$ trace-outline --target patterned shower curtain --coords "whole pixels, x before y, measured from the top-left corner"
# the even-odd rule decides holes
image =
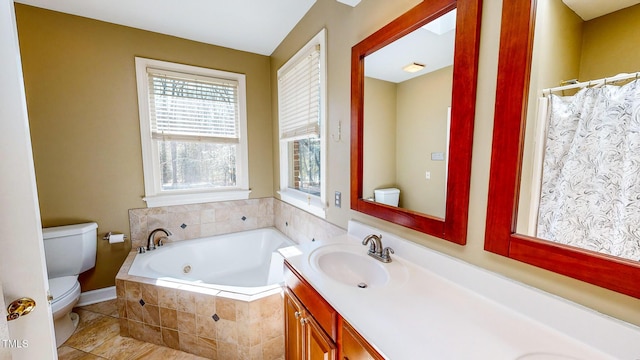
[[[544,239],[633,260],[640,261],[640,81],[636,80],[622,86],[605,85],[597,88],[586,88],[571,96],[550,95],[549,120],[542,173],[541,194],[538,216],[537,236]]]

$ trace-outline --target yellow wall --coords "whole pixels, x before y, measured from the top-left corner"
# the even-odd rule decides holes
[[[397,84],[373,78],[365,77],[365,91],[364,116],[365,120],[363,150],[364,150],[363,163],[364,178],[363,183],[363,197],[368,198],[373,197],[375,188],[396,187],[396,181],[396,102]]]
[[[129,233],[128,209],[147,207],[141,199],[144,194],[134,58],[139,56],[247,74],[249,160],[251,198],[272,197],[272,156],[269,57],[233,50],[17,4],[16,11],[28,106],[38,190],[43,226],[53,226],[90,220],[99,223],[99,234],[109,231]],[[99,240],[96,268],[83,276],[81,280],[83,291],[114,285],[116,274],[130,248],[130,243],[115,245]]]
[[[397,84],[372,78],[365,78],[364,123],[363,196],[367,198],[372,197],[376,188],[396,187],[400,189],[400,207],[443,218],[445,214],[445,192],[446,168],[445,161],[431,161],[431,153],[438,152],[447,153],[446,140],[448,108],[451,104],[452,78],[452,67],[450,66]],[[426,179],[426,171],[430,171],[431,179]]]
[[[585,22],[583,29],[584,33],[582,46],[583,50],[580,68],[580,81],[586,81],[606,77],[610,77],[623,72],[631,73],[640,71],[640,49],[637,45],[640,38],[640,4]]]
[[[348,197],[343,197],[342,208],[330,206],[327,212],[327,219],[333,223],[344,227],[351,218],[400,235],[418,243],[511,278],[584,305],[606,314],[640,325],[640,300],[597,287],[484,251],[484,237],[496,84],[501,12],[501,0],[484,0],[483,7],[478,86],[472,160],[468,239],[467,246],[459,246],[383,221],[351,211]],[[335,190],[346,194],[350,191],[349,168],[350,61],[351,47],[391,20],[420,2],[416,0],[389,1],[385,0],[363,0],[355,9],[332,0],[319,0],[280,45],[272,55],[272,91],[275,91],[274,80],[278,68],[324,26],[327,30],[328,40],[328,134],[337,134],[340,126],[342,130],[342,141],[329,141],[328,162],[328,190],[331,195]],[[274,97],[273,110],[277,115],[277,103]],[[273,166],[278,166],[276,158]],[[276,142],[275,128],[273,138]]]
[[[431,161],[431,153],[440,152],[446,155],[448,150],[446,146],[448,109],[451,105],[453,67],[450,66],[398,84],[397,103],[397,119],[398,123],[396,145],[397,180],[401,193],[401,203],[402,207],[441,218],[445,218],[445,188],[446,170],[445,161]],[[430,172],[430,180],[426,180],[426,171]]]

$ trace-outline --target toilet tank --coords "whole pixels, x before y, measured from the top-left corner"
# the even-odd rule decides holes
[[[396,188],[385,188],[383,189],[378,189],[374,190],[374,198],[375,202],[382,203],[388,205],[395,206],[397,207],[399,203],[399,196],[400,190]]]
[[[43,234],[45,255],[48,277],[53,278],[63,276],[70,276],[77,275],[95,266],[97,246],[97,222],[79,224],[45,228],[43,228]]]

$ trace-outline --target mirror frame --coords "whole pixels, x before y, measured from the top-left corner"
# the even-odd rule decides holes
[[[523,154],[527,104],[535,22],[536,0],[510,0],[503,3],[492,149],[485,240],[485,250],[640,299],[640,263],[596,252],[560,244],[538,238],[516,233],[516,226]]]
[[[363,40],[352,48],[351,81],[351,209],[462,245],[466,244],[473,131],[475,112],[477,75],[482,0],[431,0],[422,2]],[[447,13],[457,7],[451,114],[450,141],[445,218],[439,218],[414,211],[363,200],[363,170],[364,84],[364,58],[372,53]]]

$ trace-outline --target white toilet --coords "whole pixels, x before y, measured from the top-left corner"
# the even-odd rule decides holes
[[[47,228],[43,228],[44,246],[50,292],[53,298],[51,305],[52,309],[57,348],[63,344],[73,333],[78,323],[78,315],[71,312],[74,306],[78,302],[81,292],[78,275],[83,272],[95,266],[97,246],[97,223],[87,223]]]
[[[374,201],[380,203],[388,205],[397,207],[399,203],[399,198],[400,190],[396,188],[385,188],[381,189],[374,189]]]

